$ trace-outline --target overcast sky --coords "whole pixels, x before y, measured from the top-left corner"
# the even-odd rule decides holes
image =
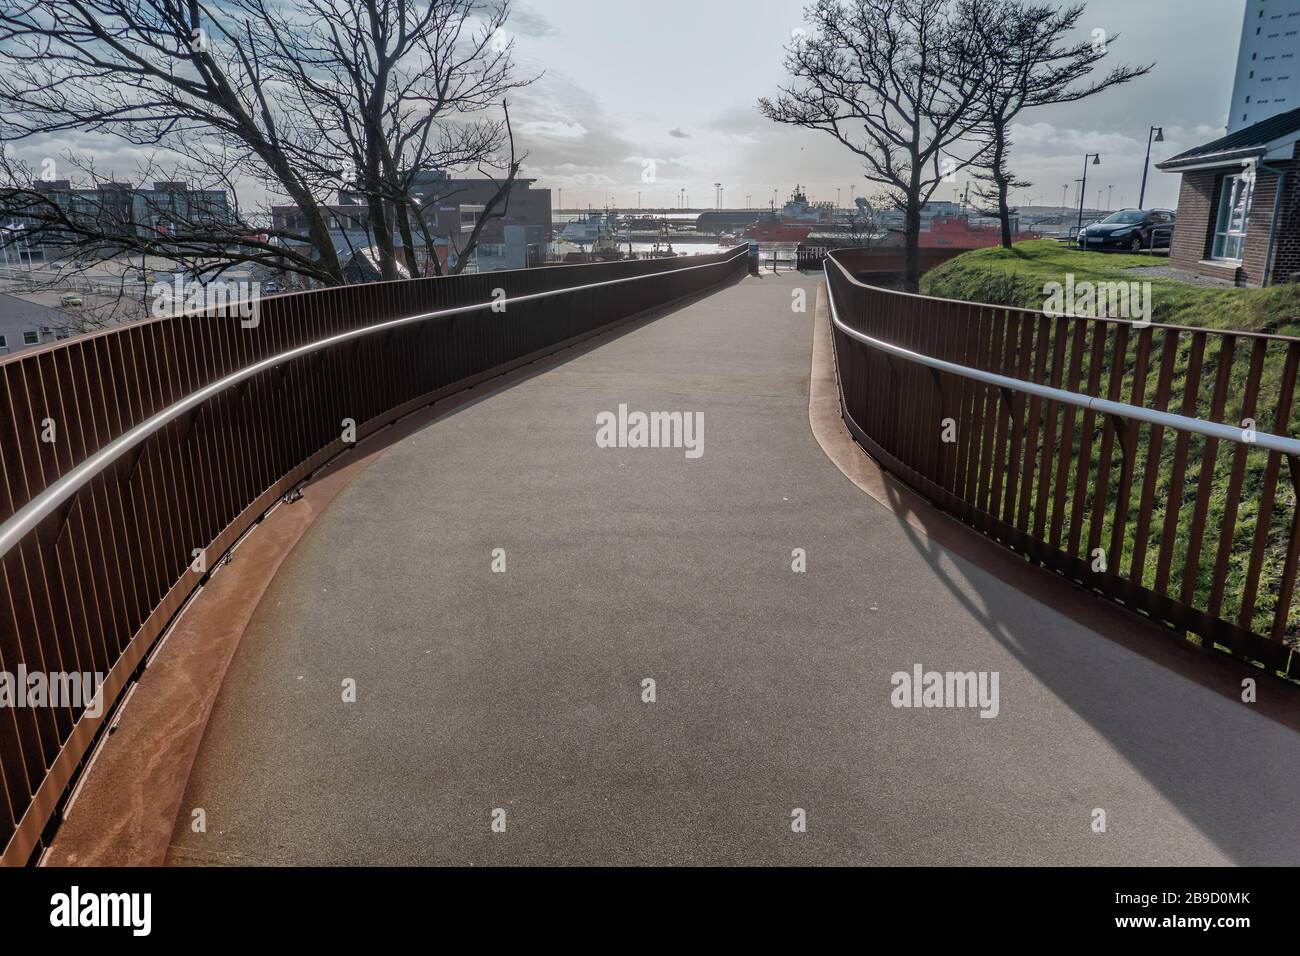
[[[515,95],[518,144],[529,151],[528,173],[543,186],[563,189],[564,206],[635,206],[639,189],[643,205],[674,205],[679,188],[687,188],[693,206],[712,206],[715,181],[724,183],[724,206],[766,205],[775,189],[782,202],[798,181],[817,199],[849,199],[851,187],[871,195],[853,155],[823,132],[785,128],[760,117],[754,102],[783,83],[782,47],[802,22],[802,3],[778,0],[533,0],[517,4],[511,24],[521,71],[546,72],[537,84]],[[1154,162],[1224,133],[1245,0],[1088,0],[1080,31],[1087,38],[1096,27],[1120,35],[1108,54],[1117,62],[1157,63],[1153,74],[1082,103],[1027,112],[1015,132],[1012,164],[1017,174],[1035,183],[1028,198],[1058,205],[1067,182],[1072,197],[1085,152],[1101,152],[1101,165],[1089,167],[1089,206],[1095,204],[1098,188],[1114,184],[1114,204],[1135,205],[1149,125],[1163,125],[1166,139],[1154,147],[1146,205],[1174,205],[1177,198],[1177,177],[1154,170]],[[656,160],[657,183],[641,184],[643,159]],[[935,198],[953,199],[950,188]]]
[[[543,74],[536,83],[511,95],[517,147],[529,152],[525,174],[562,193],[565,207],[636,206],[639,191],[642,206],[675,206],[679,189],[686,188],[693,207],[713,206],[714,182],[724,183],[724,204],[735,208],[784,201],[797,182],[815,199],[849,201],[852,194],[873,196],[855,156],[825,133],[779,126],[759,116],[755,102],[785,81],[782,48],[803,24],[803,2],[785,0],[516,0],[510,24],[519,76]],[[1163,125],[1166,139],[1155,148],[1146,204],[1172,206],[1177,200],[1178,177],[1154,170],[1154,162],[1223,134],[1246,0],[1089,0],[1079,29],[1083,40],[1099,28],[1119,37],[1109,48],[1115,63],[1157,63],[1153,74],[1081,103],[1026,112],[1013,132],[1012,168],[1035,185],[1014,200],[1060,204],[1065,183],[1073,201],[1085,153],[1101,151],[1102,165],[1089,167],[1089,207],[1097,203],[1097,189],[1114,184],[1113,206],[1136,204],[1148,126]],[[17,155],[36,163],[67,148],[95,156],[100,169],[133,180],[145,154],[107,135],[65,134],[20,143]],[[259,188],[240,192],[247,210],[265,199]],[[641,182],[646,160],[655,162],[656,182]],[[952,187],[943,187],[935,198],[954,199]]]

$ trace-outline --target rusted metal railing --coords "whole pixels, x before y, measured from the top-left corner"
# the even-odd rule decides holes
[[[225,552],[277,501],[351,443],[413,411],[586,338],[641,312],[745,274],[745,249],[712,256],[554,267],[326,289],[261,299],[253,322],[229,308],[131,324],[24,353],[0,363],[0,672],[101,673],[101,706],[0,706],[0,840],[4,865],[31,862],[57,823],[61,802],[99,732],[157,639]]]
[[[843,414],[853,435],[873,457],[935,503],[997,541],[1148,616],[1281,674],[1300,677],[1295,651],[1300,619],[1294,600],[1300,545],[1297,502],[1300,468],[1295,399],[1300,338],[1140,323],[1111,318],[1079,318],[906,294],[866,285],[833,252],[826,264]]]

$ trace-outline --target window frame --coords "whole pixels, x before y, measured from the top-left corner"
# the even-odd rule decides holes
[[[1220,261],[1241,263],[1249,230],[1249,221],[1253,194],[1254,180],[1243,173],[1235,173],[1224,176],[1220,186],[1219,201],[1212,238],[1210,259]]]

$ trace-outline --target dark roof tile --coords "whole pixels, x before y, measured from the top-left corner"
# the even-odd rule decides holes
[[[1157,164],[1158,168],[1182,165],[1192,160],[1224,154],[1244,153],[1261,148],[1273,142],[1291,135],[1300,140],[1300,108],[1274,116],[1203,145],[1196,147]]]

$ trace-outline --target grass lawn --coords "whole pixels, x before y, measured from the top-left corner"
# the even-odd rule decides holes
[[[1045,301],[1044,283],[1065,281],[1066,274],[1073,274],[1076,281],[1151,281],[1153,320],[1158,323],[1300,335],[1300,283],[1281,284],[1264,289],[1223,288],[1188,284],[1169,278],[1130,274],[1128,269],[1168,264],[1165,258],[1116,253],[1082,251],[1047,239],[1017,243],[1011,251],[996,247],[968,252],[924,274],[920,290],[926,294],[949,298],[1042,309]]]

